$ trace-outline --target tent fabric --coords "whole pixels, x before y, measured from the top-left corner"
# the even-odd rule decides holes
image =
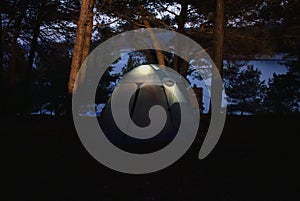
[[[184,78],[173,70],[168,68],[163,69],[158,65],[151,64],[149,65],[142,65],[132,70],[123,77],[119,83],[119,84],[130,83],[136,84],[137,83],[150,83],[159,85],[165,88],[166,89],[168,89],[167,93],[168,100],[171,105],[174,103],[179,102],[187,102],[187,101],[185,97],[189,97],[187,90],[187,89],[191,87],[189,86]],[[176,94],[176,98],[174,95],[172,94]],[[179,88],[182,87],[183,85],[183,88]]]
[[[128,84],[137,85],[139,88],[132,96],[129,103],[129,109],[132,120],[137,126],[146,127],[150,122],[148,115],[150,108],[155,105],[161,105],[165,110],[167,114],[167,120],[165,126],[159,134],[149,139],[138,139],[130,137],[118,129],[113,117],[111,109],[111,100],[109,100],[101,115],[98,120],[101,127],[107,138],[115,145],[127,151],[135,153],[149,153],[160,149],[169,144],[176,135],[180,122],[180,109],[179,102],[186,104],[188,104],[185,97],[189,97],[187,91],[188,85],[181,79],[185,79],[179,75],[174,73],[173,70],[162,70],[158,65],[142,65],[132,70],[121,79],[116,87],[117,87],[123,84]],[[181,89],[182,85],[185,89]],[[130,144],[132,146],[125,146]],[[180,82],[180,85],[176,84]]]

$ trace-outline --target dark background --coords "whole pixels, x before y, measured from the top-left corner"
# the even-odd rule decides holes
[[[13,200],[285,200],[294,199],[297,194],[298,159],[299,147],[297,142],[299,127],[299,116],[280,117],[276,116],[245,117],[229,116],[226,120],[225,127],[219,142],[211,154],[201,161],[197,157],[204,134],[200,132],[199,136],[187,153],[179,160],[168,168],[154,173],[143,175],[132,175],[116,172],[100,164],[88,154],[81,143],[71,122],[64,119],[34,117],[27,119],[1,120],[6,123],[3,129],[4,143],[10,145],[5,148],[5,154],[9,161],[2,165],[9,165],[9,171],[6,175],[12,183],[12,193],[7,197]]]

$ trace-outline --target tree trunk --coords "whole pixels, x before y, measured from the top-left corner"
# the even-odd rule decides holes
[[[216,12],[215,21],[214,34],[213,53],[213,60],[218,70],[218,72],[216,72],[212,71],[212,77],[211,90],[215,90],[215,84],[214,84],[218,78],[215,73],[220,73],[221,79],[223,76],[223,56],[224,36],[224,23],[225,9],[225,5],[224,0],[216,0]],[[209,110],[209,114],[211,114],[211,102],[210,100]],[[222,101],[221,95],[220,97],[219,95],[220,100],[217,101],[220,102],[220,106]]]
[[[184,77],[186,78],[188,74],[189,63],[185,60],[183,59],[179,59],[182,60],[180,68],[180,74]],[[184,54],[185,58],[189,58],[190,48],[187,43],[185,46]]]
[[[17,50],[17,40],[20,34],[21,28],[21,23],[23,18],[24,17],[20,16],[16,19],[15,28],[15,30],[13,36],[10,49],[9,51],[10,57],[8,67],[9,88],[14,88],[16,79],[16,68]]]
[[[2,17],[0,14],[0,40],[1,38],[0,45],[0,92],[1,90],[0,99],[0,114],[2,114],[4,109],[4,102],[3,98],[4,99],[3,95],[4,91],[4,87],[3,84],[4,86],[3,67],[4,69],[3,62],[3,54],[2,37],[3,33],[2,32]]]
[[[69,80],[68,85],[68,91],[70,95],[74,93],[76,90],[76,83],[75,83],[77,75],[81,66],[83,61],[85,60],[89,50],[90,46],[91,35],[92,29],[91,31],[92,26],[93,8],[95,0],[83,0],[81,6],[80,15],[77,24],[76,39],[73,52],[72,61]]]
[[[26,93],[23,107],[22,108],[24,109],[23,113],[27,113],[30,110],[31,98],[32,93],[33,73],[32,69],[34,61],[36,51],[38,44],[38,38],[40,34],[41,19],[39,19],[38,18],[37,23],[33,31],[33,34],[32,39],[30,44],[30,48],[27,65],[26,68]]]
[[[154,48],[155,48],[156,58],[157,56],[158,64],[160,65],[164,68],[165,66],[164,55],[162,51],[160,49],[159,51],[160,47],[160,46],[155,35],[151,30],[150,32],[150,36],[152,40]],[[146,27],[147,28],[151,28],[151,26],[147,19],[144,19],[143,22]]]
[[[85,59],[86,59],[89,54],[90,50],[91,39],[92,35],[93,21],[93,13],[94,1],[89,4],[89,11],[87,20],[85,28],[85,35],[82,52],[82,59],[81,63],[83,63]],[[83,70],[81,72],[80,78],[81,82],[84,82],[86,74],[86,65],[82,66]]]
[[[7,104],[8,108],[7,109],[10,114],[14,115],[16,111],[15,110],[16,105],[15,104],[15,96],[14,98],[16,83],[16,70],[17,54],[17,50],[18,44],[17,40],[20,34],[21,29],[21,25],[23,18],[25,10],[25,8],[23,8],[20,12],[15,21],[14,27],[15,27],[10,48],[9,51],[10,58],[8,64],[8,91]]]
[[[177,16],[178,26],[178,32],[185,35],[185,31],[184,26],[187,19],[187,14],[188,6],[187,2],[183,1],[181,4],[181,11],[178,17]],[[181,59],[179,56],[175,55],[174,56],[173,69],[177,71],[178,72],[183,75],[183,74],[187,74],[187,70],[189,65],[188,64],[185,60]],[[178,45],[179,45],[178,41],[175,41],[177,47],[179,48]]]
[[[40,30],[44,16],[44,12],[49,1],[50,0],[43,0],[38,11],[37,20],[35,25],[33,29],[33,34],[30,45],[30,49],[29,53],[28,60],[26,68],[26,95],[23,107],[24,111],[22,112],[26,113],[30,110],[31,102],[32,89],[33,77],[32,79],[33,73],[32,68],[33,66],[35,55],[38,45],[38,39],[40,34]]]
[[[2,38],[2,34],[3,36],[2,31],[2,18],[0,14],[0,40],[1,38],[0,45],[0,69],[1,67],[0,72],[0,87],[2,87],[3,69],[3,51]]]
[[[213,55],[213,59],[215,64],[218,69],[218,70],[220,74],[222,78],[223,76],[223,56],[224,36],[224,19],[225,7],[224,0],[217,0],[216,3],[216,15],[214,31],[214,40]]]

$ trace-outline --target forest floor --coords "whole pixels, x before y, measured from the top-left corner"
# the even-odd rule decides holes
[[[204,201],[221,201],[294,200],[297,190],[298,181],[296,177],[299,171],[295,168],[299,161],[299,151],[298,138],[300,127],[300,116],[231,116],[227,117],[222,136],[214,150],[207,158],[200,160],[196,157],[202,143],[197,139],[188,152],[179,160],[168,168],[154,173],[143,175],[132,175],[120,173],[109,169],[99,163],[85,150],[76,133],[72,121],[61,118],[35,116],[28,118],[1,118],[1,135],[4,148],[5,161],[1,165],[6,167],[5,175],[8,179],[6,187],[8,187],[6,198],[0,200],[41,201],[45,200],[58,201],[102,201],[115,200],[146,201],[155,200],[174,201],[178,200],[187,201],[199,200]]]

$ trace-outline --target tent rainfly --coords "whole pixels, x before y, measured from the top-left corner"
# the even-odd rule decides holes
[[[198,103],[193,100],[188,92],[191,87],[184,78],[173,70],[168,68],[163,69],[157,65],[151,64],[153,65],[142,65],[133,69],[129,73],[125,74],[116,87],[112,96],[116,93],[116,90],[122,86],[135,86],[137,89],[133,95],[132,95],[128,104],[128,108],[131,119],[135,124],[136,126],[145,127],[150,124],[150,120],[148,114],[151,107],[155,105],[159,105],[163,107],[166,112],[167,117],[166,124],[159,134],[149,139],[139,139],[128,136],[119,129],[114,120],[111,107],[112,103],[111,97],[108,101],[101,115],[98,119],[100,125],[107,138],[115,145],[127,151],[138,153],[148,153],[160,149],[170,143],[175,137],[179,127],[181,119],[181,111],[179,103],[188,104],[192,109],[197,110],[198,108]]]

